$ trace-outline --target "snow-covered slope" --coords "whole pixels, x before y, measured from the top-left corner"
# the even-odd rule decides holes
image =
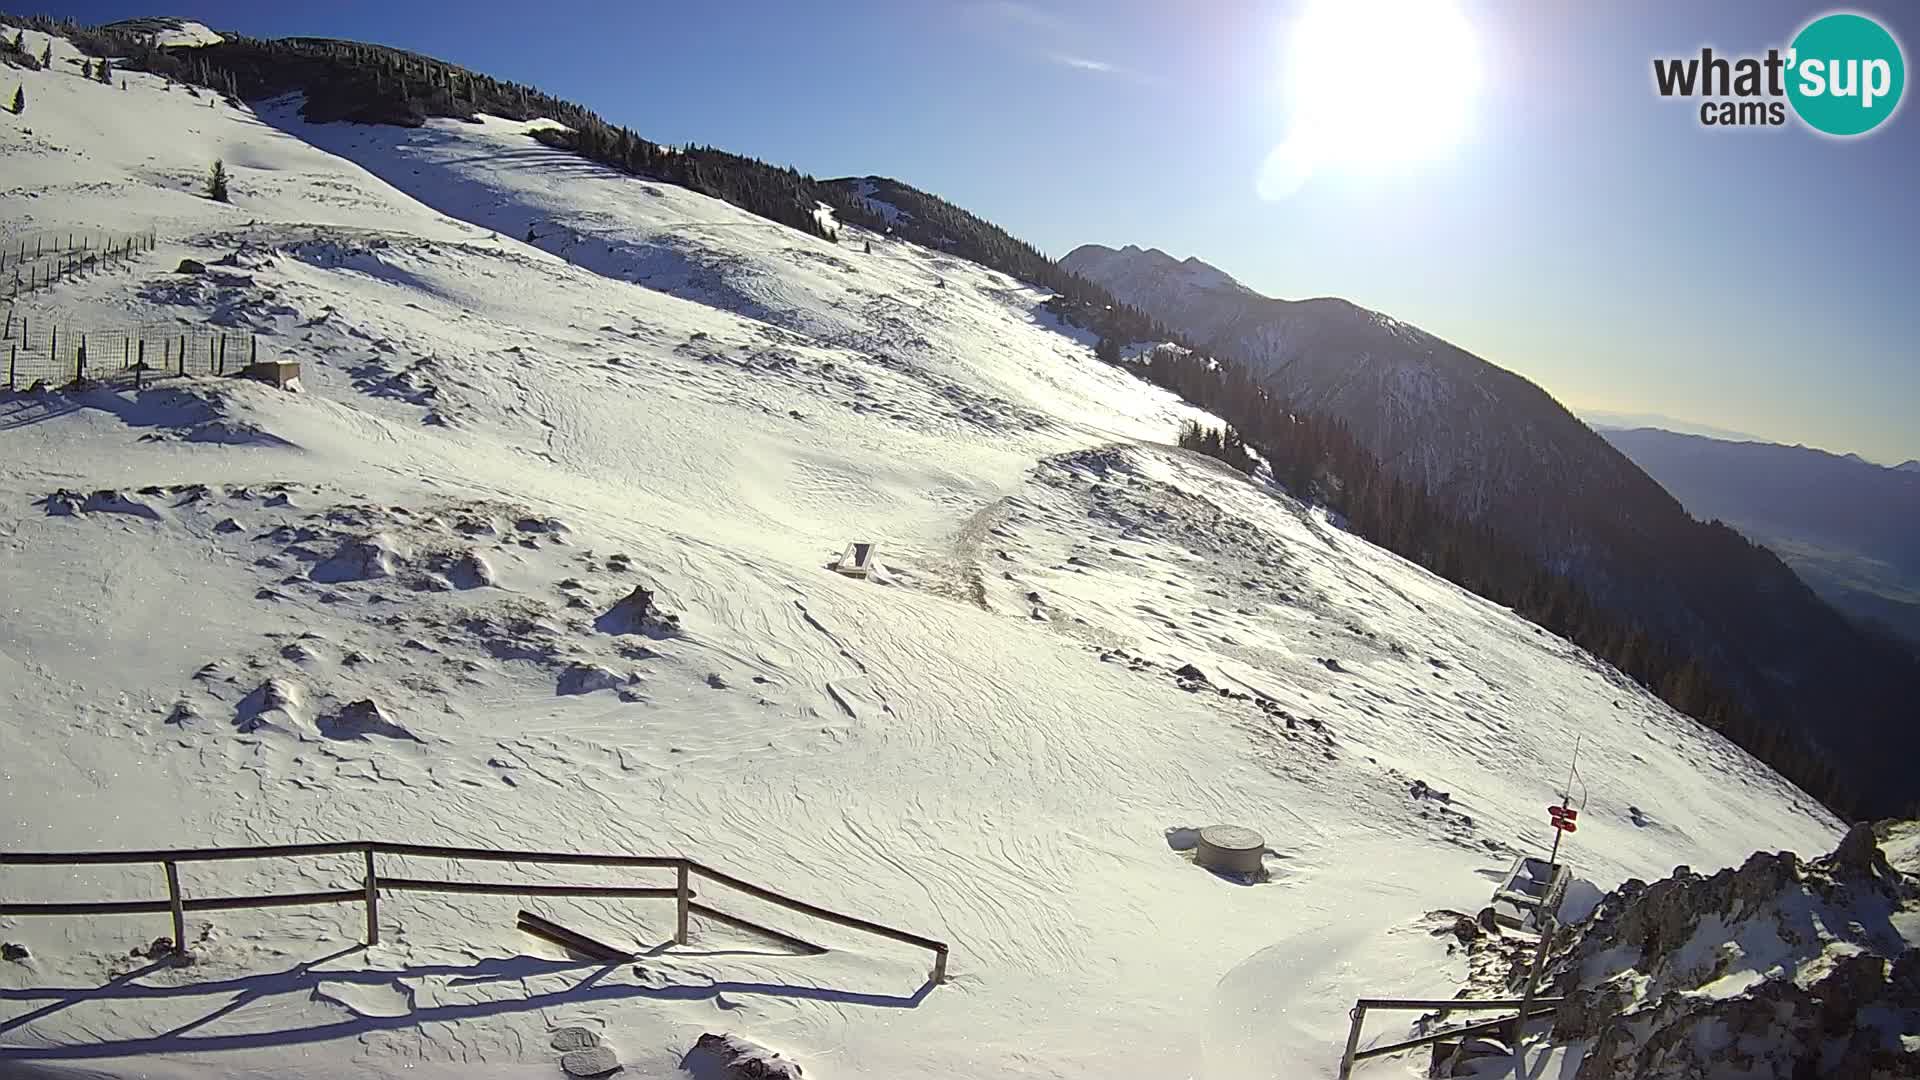
[[[1589,798],[1571,860],[1601,887],[1675,865],[1731,865],[1757,847],[1829,848],[1838,823],[1762,767],[1558,639],[1333,527],[1322,514],[1167,445],[1190,409],[1093,358],[1089,342],[1051,325],[1034,290],[941,254],[855,232],[836,245],[545,149],[504,121],[398,129],[303,126],[286,102],[254,114],[129,71],[124,93],[56,71],[26,74],[28,113],[0,123],[0,233],[156,229],[159,249],[134,266],[33,295],[30,317],[95,328],[215,323],[259,332],[263,354],[301,361],[304,393],[208,379],[0,397],[0,787],[7,849],[46,850],[374,839],[687,855],[797,896],[950,941],[951,981],[925,988],[926,956],[732,896],[719,904],[832,947],[804,958],[719,926],[610,971],[572,961],[512,928],[519,904],[649,950],[671,937],[672,905],[394,893],[381,902],[382,944],[358,951],[358,907],[192,914],[192,968],[143,968],[127,951],[166,929],[165,917],[0,920],[0,936],[31,954],[0,966],[0,1067],[35,1075],[518,1076],[550,1073],[549,1027],[592,1024],[640,1076],[668,1076],[702,1031],[744,1034],[826,1077],[1236,1077],[1331,1074],[1352,996],[1451,994],[1465,965],[1425,929],[1430,909],[1477,910],[1514,851],[1533,848],[1576,737]],[[188,895],[351,887],[350,859],[188,866]],[[0,889],[20,900],[158,896],[158,868],[8,869]],[[1187,861],[1187,829],[1223,820],[1261,830],[1270,848],[1258,884],[1218,878]],[[858,582],[823,567],[850,539],[877,542],[882,572]],[[619,601],[645,586],[680,628],[633,626]],[[231,206],[196,194],[216,155],[233,173]],[[521,867],[482,872],[542,881],[609,881],[608,875]],[[171,274],[183,255],[216,264],[217,275]],[[402,859],[414,877],[470,872]],[[1410,796],[1417,779],[1451,799]]]
[[[1202,262],[1177,262],[1160,251],[1084,245],[1060,262],[1192,341],[1231,361],[1293,408],[1339,419],[1386,467],[1581,587],[1620,625],[1638,627],[1671,655],[1697,658],[1717,685],[1732,692],[1751,721],[1806,743],[1825,757],[1866,812],[1905,808],[1916,794],[1911,773],[1891,764],[1920,751],[1920,729],[1909,723],[1920,671],[1911,654],[1859,629],[1811,592],[1782,561],[1729,530],[1689,517],[1682,503],[1540,387],[1417,327],[1339,299],[1281,300],[1257,295]]]
[[[123,30],[149,36],[154,44],[163,47],[192,47],[219,43],[225,39],[205,24],[185,18],[160,16],[130,19],[106,25],[106,29]]]

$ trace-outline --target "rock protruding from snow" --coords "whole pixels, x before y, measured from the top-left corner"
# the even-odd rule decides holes
[[[575,1026],[556,1029],[550,1039],[550,1045],[553,1049],[564,1052],[591,1049],[600,1045],[600,1038],[598,1033],[589,1028]]]
[[[391,539],[381,533],[369,536],[351,538],[343,542],[329,558],[315,565],[308,574],[312,580],[324,583],[335,583],[391,577],[396,571],[400,556],[397,547]]]
[[[801,1066],[775,1052],[736,1035],[728,1034],[704,1033],[682,1061],[681,1067],[700,1080],[801,1080],[803,1073]]]
[[[410,730],[393,720],[379,704],[371,699],[362,699],[349,703],[333,716],[323,718],[319,723],[321,733],[329,738],[344,740],[364,740],[370,736],[415,741],[420,741]]]
[[[235,727],[245,734],[264,728],[273,728],[285,731],[295,730],[303,719],[306,706],[306,692],[299,684],[284,678],[270,678],[241,700],[236,709]]]
[[[570,1051],[561,1056],[561,1066],[568,1075],[575,1077],[602,1077],[619,1071],[623,1068],[616,1054],[609,1048],[602,1046]]]
[[[595,620],[595,628],[604,633],[615,635],[643,635],[657,638],[670,635],[678,630],[678,616],[661,613],[654,603],[654,592],[643,586],[637,586]]]
[[[556,694],[563,696],[586,694],[605,689],[616,689],[628,681],[611,670],[598,665],[576,663],[570,665],[561,672],[556,681]]]
[[[1894,869],[1876,845],[1872,825],[1855,825],[1832,855],[1804,863],[1791,853],[1756,852],[1740,867],[1704,877],[1684,867],[1652,886],[1633,879],[1603,899],[1589,924],[1563,932],[1555,987],[1564,999],[1554,1018],[1555,1038],[1591,1040],[1575,1080],[1740,1076],[1790,1080],[1806,1074],[1890,1079],[1920,1075],[1920,1049],[1910,1037],[1920,1029],[1920,951],[1909,938],[1920,912],[1920,884]]]

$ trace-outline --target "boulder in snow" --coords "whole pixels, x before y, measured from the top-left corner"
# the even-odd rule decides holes
[[[801,1066],[777,1053],[739,1036],[730,1034],[704,1033],[682,1061],[680,1066],[698,1080],[801,1080],[803,1073]]]
[[[405,727],[394,721],[378,703],[369,698],[352,702],[331,716],[322,718],[319,722],[320,731],[326,737],[339,740],[363,740],[375,735],[387,738],[419,742],[421,740]]]
[[[395,574],[401,556],[394,542],[383,534],[374,534],[369,536],[352,538],[342,543],[330,557],[314,566],[307,575],[316,582],[333,583],[391,577]]]
[[[597,665],[574,663],[565,668],[557,678],[556,693],[563,696],[585,694],[620,686],[627,681],[611,670]]]
[[[597,1077],[606,1076],[621,1070],[622,1066],[614,1052],[603,1045],[590,1048],[570,1051],[561,1056],[561,1066],[570,1077]]]
[[[591,1049],[600,1045],[600,1036],[594,1030],[585,1027],[571,1026],[554,1030],[550,1039],[550,1045],[553,1049],[564,1052]]]

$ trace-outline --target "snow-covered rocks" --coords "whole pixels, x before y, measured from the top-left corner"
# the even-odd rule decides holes
[[[333,739],[365,739],[370,736],[379,736],[387,738],[420,741],[410,730],[394,721],[378,703],[371,699],[361,699],[348,704],[332,715],[319,719],[318,726],[322,734]]]
[[[681,1062],[681,1067],[698,1080],[803,1080],[803,1070],[798,1063],[738,1035],[708,1032],[702,1035]]]
[[[621,1063],[613,1050],[603,1045],[570,1051],[562,1055],[560,1062],[563,1071],[570,1077],[590,1078],[608,1076],[623,1069]]]
[[[601,1040],[598,1032],[590,1028],[578,1026],[555,1028],[548,1043],[553,1049],[564,1053],[579,1050],[590,1049],[599,1045]]]
[[[291,732],[303,726],[307,719],[307,692],[300,684],[287,678],[275,677],[263,682],[241,700],[236,708],[235,727],[244,734],[266,729]]]
[[[1565,995],[1553,1021],[1556,1038],[1589,1040],[1578,1080],[1742,1076],[1792,1080],[1811,1068],[1823,1075],[1890,1079],[1920,1074],[1920,1048],[1911,1038],[1920,1028],[1920,883],[1891,867],[1876,845],[1871,824],[1854,825],[1833,854],[1804,863],[1791,853],[1756,852],[1741,867],[1703,876],[1681,867],[1673,877],[1648,885],[1631,880],[1602,900],[1590,923],[1563,931],[1556,988]]]
[[[311,568],[307,576],[316,582],[337,583],[394,577],[403,557],[402,551],[396,541],[388,535],[377,533],[370,535],[350,538],[341,543],[331,555]]]
[[[597,665],[576,663],[569,665],[561,671],[556,681],[555,693],[563,696],[586,694],[602,690],[619,688],[627,683],[628,679],[605,667]]]

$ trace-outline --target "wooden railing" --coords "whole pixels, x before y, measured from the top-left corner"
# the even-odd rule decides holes
[[[1338,1072],[1339,1080],[1347,1080],[1356,1061],[1403,1051],[1457,1037],[1510,1029],[1515,1052],[1519,1048],[1518,1031],[1526,1021],[1551,1014],[1562,999],[1535,997],[1530,994],[1524,999],[1389,999],[1360,998],[1350,1012],[1351,1027]],[[1360,1050],[1358,1046],[1366,1015],[1369,1010],[1408,1010],[1481,1011],[1517,1009],[1515,1016],[1432,1032],[1397,1043]]]
[[[798,900],[682,857],[513,851],[371,841],[351,841],[265,846],[102,852],[45,853],[0,851],[0,866],[64,866],[157,864],[163,868],[168,894],[165,900],[42,902],[0,902],[0,916],[43,916],[171,913],[174,950],[184,952],[186,912],[352,903],[365,904],[367,945],[379,943],[378,896],[382,890],[504,895],[671,899],[676,901],[675,943],[687,944],[689,916],[698,915],[800,946],[819,948],[800,939],[696,902],[691,881],[695,876],[777,906],[833,924],[929,950],[935,956],[931,982],[944,982],[949,948],[947,943]],[[178,866],[187,863],[352,854],[364,856],[364,870],[359,887],[341,890],[240,896],[187,896],[180,885]],[[376,855],[519,863],[675,870],[673,886],[651,887],[452,881],[380,875]]]

